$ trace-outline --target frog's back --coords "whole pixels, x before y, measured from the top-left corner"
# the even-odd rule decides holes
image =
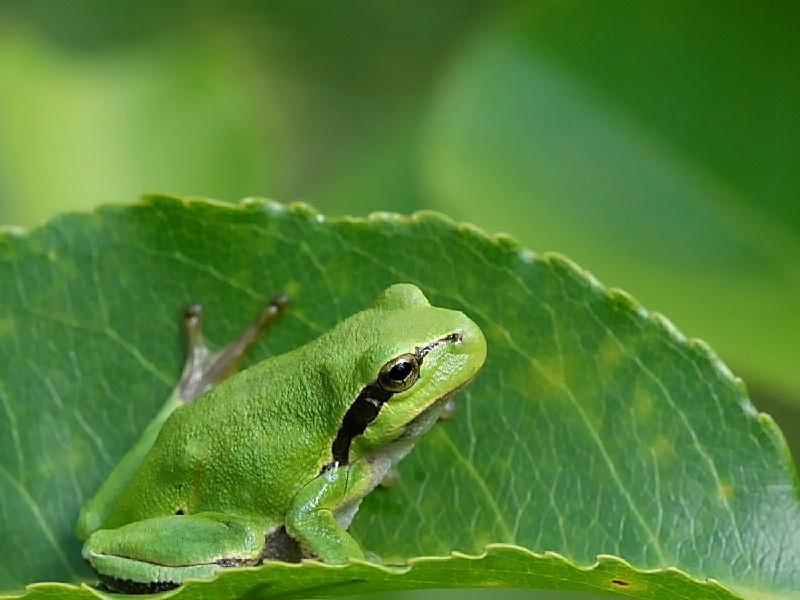
[[[236,375],[192,402],[176,410],[165,423],[156,441],[104,524],[108,528],[151,517],[212,511],[255,516],[269,525],[281,523],[290,502],[298,489],[315,477],[330,458],[330,443],[342,420],[335,412],[307,400],[325,394],[326,381],[323,374],[308,367],[308,362],[295,355],[300,350],[264,361]]]

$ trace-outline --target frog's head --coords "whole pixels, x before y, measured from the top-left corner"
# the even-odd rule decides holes
[[[360,313],[365,321],[358,330],[368,332],[358,364],[361,381],[366,383],[345,416],[338,441],[342,447],[347,444],[348,459],[354,460],[366,453],[390,449],[401,457],[421,435],[429,429],[450,397],[470,382],[482,365],[486,355],[486,342],[479,327],[461,312],[431,306],[422,292],[412,284],[396,284],[385,290],[376,300],[371,309]]]

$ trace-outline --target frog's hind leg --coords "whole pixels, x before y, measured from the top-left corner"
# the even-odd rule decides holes
[[[263,527],[246,519],[214,512],[203,512],[192,515],[181,515],[158,517],[135,522],[115,529],[98,530],[90,536],[83,550],[83,556],[96,572],[102,583],[115,590],[126,593],[149,593],[176,588],[187,578],[212,578],[216,572],[227,567],[256,565],[262,563],[266,542]]]
[[[230,376],[235,373],[246,354],[267,327],[279,317],[288,303],[288,297],[284,294],[276,294],[270,298],[257,315],[238,337],[217,352],[211,353],[205,343],[202,333],[202,306],[198,304],[188,305],[183,312],[184,325],[187,342],[187,355],[182,375],[177,387],[178,395],[183,403],[187,403]]]

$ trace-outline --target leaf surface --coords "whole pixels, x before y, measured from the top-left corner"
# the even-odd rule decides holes
[[[266,296],[282,289],[292,297],[291,311],[267,334],[251,359],[282,353],[313,338],[368,303],[389,284],[406,280],[421,286],[433,304],[462,310],[483,327],[490,353],[480,376],[458,396],[456,418],[438,424],[400,466],[400,484],[367,497],[350,531],[389,565],[415,556],[482,555],[488,544],[515,544],[531,551],[494,545],[485,558],[424,558],[400,576],[395,568],[270,565],[261,569],[227,573],[216,582],[188,585],[178,594],[244,594],[258,585],[259,598],[294,581],[299,596],[343,594],[380,589],[489,585],[605,590],[645,598],[737,598],[715,584],[700,583],[710,577],[748,598],[797,598],[800,587],[800,508],[797,479],[782,436],[769,417],[756,412],[740,383],[703,343],[686,339],[663,318],[647,312],[624,292],[606,290],[588,274],[557,255],[536,256],[505,237],[493,237],[430,212],[407,217],[377,213],[367,219],[327,219],[307,207],[254,200],[234,207],[206,201],[152,196],[139,206],[104,208],[90,214],[63,216],[28,234],[6,232],[0,239],[0,397],[8,430],[0,439],[0,518],[3,522],[1,588],[13,592],[34,581],[91,581],[72,531],[77,512],[164,401],[179,375],[183,353],[178,318],[181,305],[197,300],[205,305],[207,339],[220,347],[248,320]],[[31,588],[49,597],[95,593],[60,585]]]

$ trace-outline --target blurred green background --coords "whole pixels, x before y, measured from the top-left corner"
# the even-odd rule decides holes
[[[144,191],[162,191],[232,200],[255,195],[286,201],[303,199],[329,214],[436,209],[494,232],[505,230],[536,251],[555,250],[574,259],[608,285],[623,287],[650,309],[665,313],[685,334],[707,340],[734,372],[745,379],[757,406],[775,416],[800,457],[800,35],[800,5],[795,0],[758,2],[548,0],[524,2],[478,0],[321,2],[84,1],[4,0],[0,5],[0,223],[34,226],[60,211],[85,210],[104,202],[132,202]],[[554,594],[559,600],[589,596]]]

